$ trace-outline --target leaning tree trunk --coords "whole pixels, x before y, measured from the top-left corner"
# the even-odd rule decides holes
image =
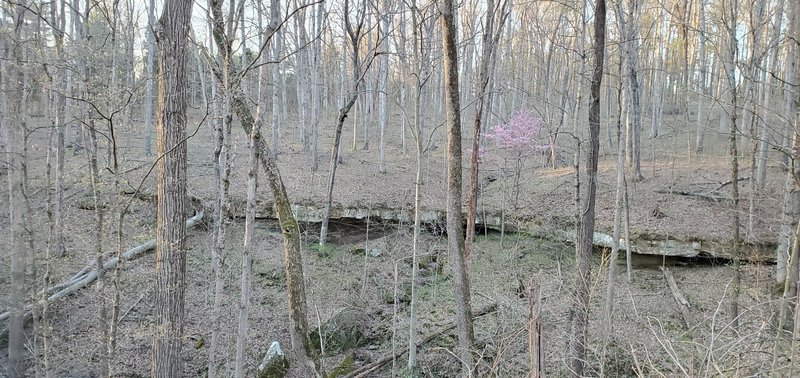
[[[276,162],[271,156],[269,148],[259,134],[257,145],[260,164],[267,177],[267,181],[274,199],[274,206],[282,232],[287,291],[291,323],[290,332],[292,347],[305,375],[323,376],[317,355],[310,342],[306,315],[307,309],[301,251],[299,226],[291,210],[291,205]],[[255,122],[254,118],[248,107],[239,81],[233,81],[225,89],[232,100],[231,104],[247,136],[252,133]],[[213,36],[215,44],[219,49],[223,56],[231,56],[232,48],[226,35],[224,19],[222,15],[221,0],[212,0],[210,4],[212,19]],[[217,81],[223,82],[224,74],[234,78],[240,75],[232,65],[224,63],[224,67],[212,66]],[[279,26],[270,24],[264,32],[265,37],[261,47],[267,44]],[[278,0],[271,0],[271,6],[278,6]]]
[[[469,279],[466,263],[461,207],[462,197],[462,158],[461,119],[458,76],[458,64],[453,0],[444,0],[441,9],[441,28],[443,48],[446,120],[447,126],[447,212],[446,222],[449,260],[453,270],[454,280],[454,292],[456,307],[456,320],[459,343],[457,354],[460,358],[465,376],[471,375],[473,368],[474,329],[473,329]]]
[[[569,374],[575,377],[580,377],[584,375],[586,364],[586,356],[589,315],[589,296],[591,273],[591,258],[593,247],[593,239],[595,215],[595,201],[599,147],[600,111],[600,94],[603,72],[606,24],[606,0],[598,0],[595,9],[594,36],[594,68],[590,91],[589,126],[589,139],[590,145],[587,152],[584,177],[585,183],[581,201],[581,215],[578,220],[576,251],[576,265],[575,294],[571,316],[572,320],[567,359],[567,365],[570,370]]]
[[[155,377],[169,378],[183,375],[183,358],[181,354],[183,340],[186,258],[185,242],[186,226],[184,222],[186,190],[186,163],[187,157],[186,136],[188,85],[186,68],[189,54],[189,35],[193,0],[167,0],[161,17],[155,30],[159,53],[158,62],[158,90],[157,113],[158,154],[161,158],[157,164],[157,210],[155,321],[151,373]]]

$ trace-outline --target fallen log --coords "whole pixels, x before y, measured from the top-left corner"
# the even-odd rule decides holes
[[[689,309],[691,306],[687,299],[683,295],[678,287],[673,275],[670,270],[666,267],[661,266],[660,269],[661,269],[667,281],[673,295],[677,303],[683,319],[686,326],[687,330],[692,328],[691,315],[690,317]]]
[[[363,366],[345,375],[344,378],[358,378],[365,377],[379,369],[393,360],[402,356],[408,352],[408,347],[404,347],[394,353],[388,354],[376,361]],[[418,348],[425,344],[449,331],[453,330],[456,326],[455,322],[450,322],[447,326],[427,336],[415,344],[417,348]],[[497,309],[497,304],[492,304],[473,314],[473,319],[495,312]]]
[[[732,201],[732,198],[727,197],[709,192],[697,192],[678,190],[657,190],[654,192],[661,194],[671,194],[685,196],[696,197],[718,203],[722,201]]]
[[[32,304],[26,306],[24,316],[27,321],[32,315],[34,306],[43,306],[46,302],[50,304],[71,294],[87,286],[96,280],[98,276],[98,272],[96,268],[96,264],[90,264],[85,267],[75,275],[65,282],[40,290],[39,295],[52,292],[46,299],[39,300]],[[130,261],[135,259],[147,252],[155,248],[156,242],[154,238],[144,243],[130,249],[122,254],[123,261]],[[186,221],[186,225],[187,229],[195,226],[203,219],[204,211],[200,211]],[[107,271],[116,267],[118,260],[117,256],[105,261],[103,268]],[[0,314],[0,321],[6,321],[10,316],[10,310]],[[0,337],[4,336],[8,330],[6,326],[0,333]]]

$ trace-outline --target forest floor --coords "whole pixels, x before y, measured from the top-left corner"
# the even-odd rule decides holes
[[[600,262],[608,256],[598,253],[593,276],[590,336],[590,364],[597,367],[604,351],[616,365],[606,375],[630,375],[637,369],[645,375],[701,374],[746,375],[769,370],[771,356],[758,353],[771,347],[774,296],[771,266],[755,264],[743,266],[739,300],[741,314],[738,330],[730,326],[733,268],[726,265],[682,263],[670,267],[679,287],[690,303],[688,327],[658,264],[637,263],[634,283],[627,283],[622,265],[617,271],[614,324],[609,348],[602,348],[603,323],[601,317],[606,280]],[[376,224],[333,222],[330,248],[316,249],[317,225],[304,225],[304,257],[311,325],[315,326],[348,309],[366,315],[360,318],[367,345],[324,358],[329,371],[351,353],[358,366],[408,344],[408,304],[403,300],[410,277],[411,232],[408,225]],[[476,321],[482,375],[523,376],[527,373],[527,300],[516,293],[537,271],[542,273],[543,320],[548,372],[563,372],[562,356],[566,339],[575,250],[567,243],[530,238],[523,234],[481,234],[470,262],[474,310],[495,304],[498,310]],[[643,181],[629,181],[632,231],[636,234],[683,240],[730,241],[733,209],[729,202],[668,193],[674,191],[713,193],[722,197],[730,197],[730,159],[726,157],[722,135],[708,135],[706,154],[689,158],[679,151],[687,136],[667,131],[658,144],[643,140],[645,151],[656,151],[642,162]],[[59,259],[45,259],[47,221],[44,167],[47,135],[40,130],[31,136],[31,212],[35,235],[35,271],[31,271],[31,285],[42,288],[45,265],[49,267],[52,282],[62,282],[93,260],[95,213],[86,206],[91,197],[85,152],[67,154],[66,213],[68,255]],[[398,130],[389,133],[385,174],[378,173],[378,136],[370,138],[370,149],[363,149],[363,139],[352,149],[352,123],[343,136],[344,163],[338,170],[333,202],[346,206],[413,209],[415,156],[409,132],[407,153],[403,153]],[[570,230],[574,216],[572,167],[546,168],[542,156],[525,162],[521,174],[518,205],[513,209],[514,173],[501,159],[487,160],[480,205],[483,210],[505,210],[519,218],[532,219],[550,228]],[[102,350],[98,312],[101,303],[110,301],[111,288],[96,285],[48,308],[52,339],[49,361],[56,377],[90,377],[96,373]],[[251,368],[257,365],[272,340],[279,340],[288,351],[288,319],[280,235],[271,220],[260,220],[257,226],[249,344]],[[154,257],[151,253],[122,267],[120,288],[122,296],[116,375],[132,377],[149,375]],[[205,225],[188,231],[187,302],[185,353],[187,376],[202,376],[207,355],[213,286],[210,264],[210,238]],[[427,260],[422,273],[418,314],[420,338],[452,322],[452,284],[443,237],[425,233],[420,247]],[[285,129],[278,162],[290,197],[294,202],[321,203],[325,193],[331,126],[321,132],[319,171],[312,171],[310,155],[298,146],[295,128]],[[780,219],[784,176],[776,162],[772,162],[765,187],[751,194],[747,180],[740,181],[742,236],[754,243],[775,243]],[[233,356],[238,300],[243,223],[235,219],[227,231],[223,342],[229,356]],[[189,141],[189,192],[208,202],[213,196],[212,131],[195,117],[189,129],[201,128]],[[124,249],[154,237],[155,205],[152,201],[116,196],[111,174],[103,171],[103,189],[112,212],[121,201],[135,201],[123,227]],[[424,162],[423,208],[445,209],[445,160],[441,127]],[[615,155],[604,147],[598,179],[597,230],[611,234],[616,186]],[[123,133],[121,155],[123,178],[119,191],[135,188],[148,172],[154,159],[143,155],[141,131]],[[453,376],[459,365],[450,351],[454,336],[445,335],[420,348],[420,365],[427,376]],[[244,134],[234,127],[231,199],[244,200],[246,154]],[[106,214],[102,249],[109,253],[116,251],[116,215]],[[373,376],[402,374],[405,357],[399,359]],[[8,287],[8,258],[0,259],[0,287]],[[0,213],[0,235],[8,235],[8,213]],[[7,185],[0,189],[0,208],[8,208]],[[259,197],[266,202],[272,197],[262,179]],[[142,189],[154,193],[154,176],[149,175]],[[750,177],[749,164],[741,164],[740,177]],[[7,308],[8,292],[1,291],[0,306]],[[1,237],[0,249],[8,251],[9,237]],[[393,307],[395,287],[400,294],[398,308]],[[571,162],[571,152],[565,147],[560,153]],[[746,141],[739,151],[749,151]]]

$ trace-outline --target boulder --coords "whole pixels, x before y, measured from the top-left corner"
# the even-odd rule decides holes
[[[353,309],[345,309],[335,315],[330,319],[322,324],[321,328],[325,354],[334,355],[351,348],[359,347],[367,343],[367,339],[364,332],[365,322],[364,315]],[[320,343],[320,329],[316,329],[310,333],[311,344],[319,353]]]
[[[273,341],[269,348],[267,353],[258,368],[258,378],[283,378],[288,371],[289,363],[278,341]]]

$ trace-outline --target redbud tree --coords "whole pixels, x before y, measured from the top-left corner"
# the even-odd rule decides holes
[[[494,157],[503,162],[501,168],[505,171],[510,170],[514,177],[513,206],[515,212],[518,208],[520,185],[520,178],[526,162],[548,150],[550,146],[546,141],[547,137],[542,118],[533,117],[532,112],[525,110],[518,110],[507,123],[496,125],[486,133],[487,140],[494,143],[485,150],[481,149],[478,153],[483,157]]]

